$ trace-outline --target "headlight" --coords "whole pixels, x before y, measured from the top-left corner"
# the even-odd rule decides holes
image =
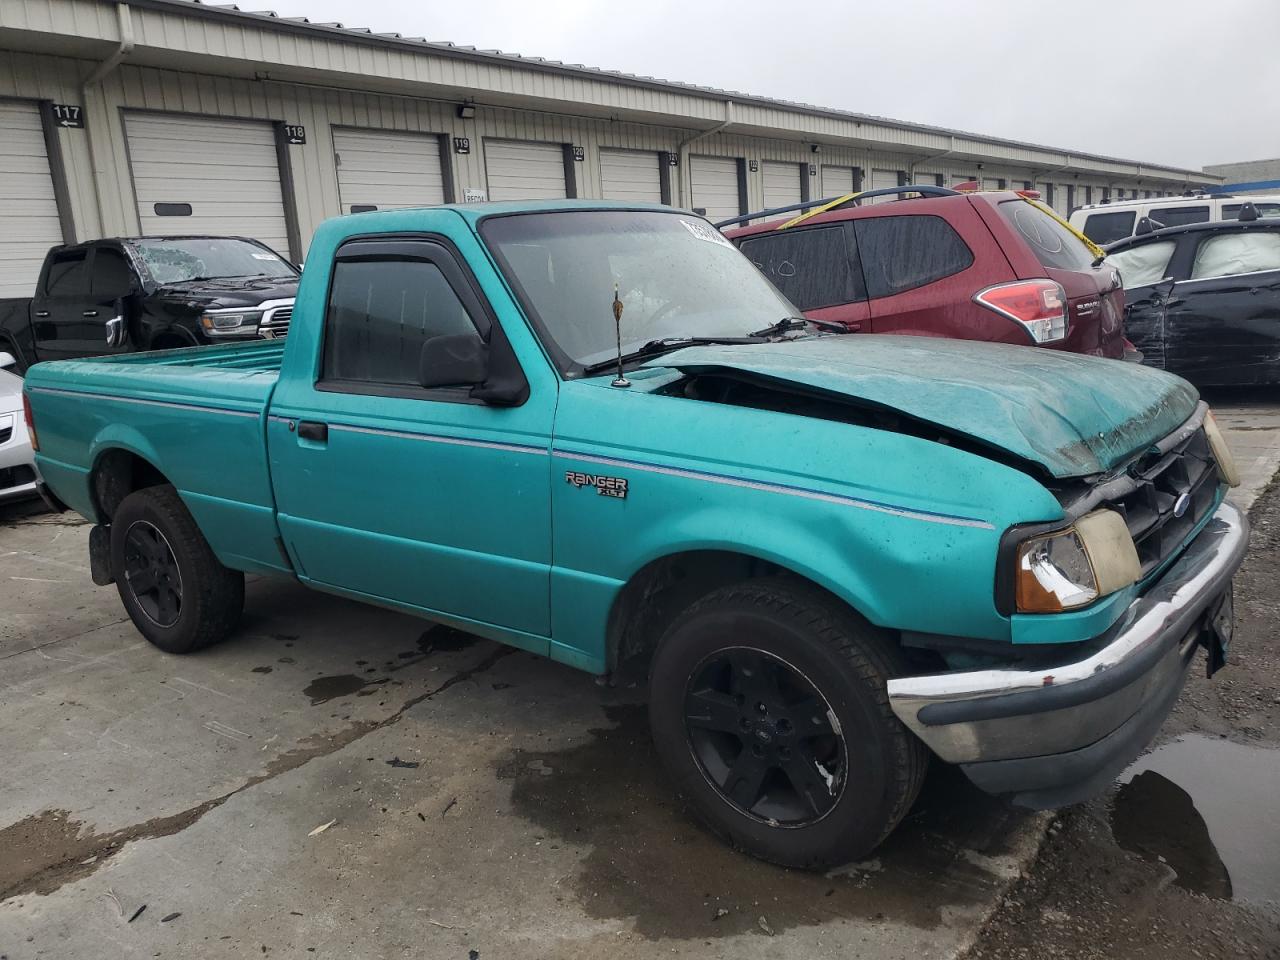
[[[202,314],[200,318],[201,327],[210,336],[223,336],[255,334],[262,315],[260,311],[211,310]]]
[[[1221,432],[1212,413],[1207,411],[1204,421],[1204,427],[1207,439],[1218,466],[1221,478],[1231,487],[1239,486],[1240,478],[1232,455],[1226,441]]]
[[[1016,569],[1016,609],[1024,613],[1055,613],[1088,605],[1100,597],[1136,582],[1141,577],[1141,567],[1133,541],[1122,517],[1113,510],[1102,509],[1082,517],[1070,527],[1049,535],[1031,538],[1019,545]]]

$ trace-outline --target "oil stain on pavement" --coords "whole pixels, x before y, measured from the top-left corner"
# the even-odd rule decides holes
[[[499,777],[512,781],[512,798],[516,812],[552,836],[589,848],[578,875],[567,883],[587,914],[595,918],[633,918],[637,933],[648,938],[705,938],[747,933],[770,935],[791,927],[846,922],[896,922],[931,928],[945,921],[945,907],[974,907],[988,901],[1014,871],[1009,843],[1028,816],[976,791],[956,770],[936,766],[913,810],[872,859],[824,874],[784,869],[739,854],[693,822],[664,776],[651,745],[644,706],[606,707],[612,727],[593,730],[584,744],[563,751],[512,751],[499,766]]]
[[[1126,776],[1132,777],[1117,790],[1110,818],[1118,845],[1149,860],[1162,860],[1177,874],[1174,883],[1193,892],[1219,899],[1244,900],[1280,920],[1280,751],[1191,734],[1164,745],[1137,761]]]

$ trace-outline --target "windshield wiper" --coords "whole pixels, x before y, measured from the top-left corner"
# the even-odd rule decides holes
[[[751,335],[746,337],[674,337],[657,339],[649,341],[633,351],[623,354],[620,358],[623,364],[653,357],[689,346],[708,345],[734,345],[760,343],[762,336]],[[584,375],[589,375],[617,367],[620,359],[615,357],[584,366],[582,371]]]
[[[802,317],[788,316],[782,318],[774,324],[762,330],[754,332],[751,336],[757,338],[778,336],[791,331],[803,329],[806,325],[812,325],[821,329],[836,333],[845,334],[850,332],[850,328],[844,324],[838,322]]]

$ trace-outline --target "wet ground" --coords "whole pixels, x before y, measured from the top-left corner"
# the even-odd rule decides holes
[[[1012,960],[1016,958],[1080,958],[1154,960],[1177,958],[1280,958],[1280,485],[1274,484],[1253,504],[1251,552],[1236,582],[1237,629],[1228,666],[1209,681],[1199,670],[1190,675],[1185,691],[1152,751],[1138,760],[1105,798],[1060,813],[1032,871],[1009,893],[969,956],[969,960]]]

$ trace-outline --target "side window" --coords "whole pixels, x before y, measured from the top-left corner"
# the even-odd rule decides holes
[[[1280,217],[1280,202],[1254,202],[1254,207],[1258,210],[1259,217],[1264,218]],[[1243,204],[1239,203],[1223,204],[1221,208],[1221,219],[1226,220],[1238,219]]]
[[[101,299],[125,297],[130,293],[133,285],[133,272],[124,255],[118,250],[107,247],[99,247],[94,258],[92,274],[92,292],[94,296]]]
[[[1280,231],[1230,233],[1209,237],[1201,242],[1194,259],[1190,279],[1194,280],[1237,275],[1257,272],[1280,270]]]
[[[937,216],[904,215],[865,218],[854,222],[868,295],[873,298],[890,296],[910,290],[965,270],[974,262],[972,252],[947,221]]]
[[[79,249],[57,254],[50,264],[47,276],[45,292],[49,297],[78,297],[87,296],[89,292],[89,280],[86,266],[87,250]]]
[[[866,295],[859,266],[848,244],[849,233],[842,224],[767,234],[742,240],[740,249],[790,301],[802,310],[807,310],[864,300]]]
[[[1165,227],[1170,227],[1210,221],[1210,208],[1206,206],[1186,206],[1166,208],[1152,208],[1147,215],[1150,219],[1157,221]]]
[[[1136,213],[1128,210],[1127,212],[1112,212],[1089,215],[1085,221],[1082,231],[1090,240],[1102,246],[1133,235]]]
[[[425,260],[389,259],[360,259],[335,262],[330,297],[326,313],[322,373],[321,379],[398,386],[419,385],[419,363],[423,345],[430,338],[452,334],[477,333],[477,328],[438,265]]]
[[[1162,240],[1133,246],[1109,255],[1106,262],[1119,271],[1124,289],[1128,290],[1156,283],[1168,276],[1167,270],[1177,242],[1173,240]]]

